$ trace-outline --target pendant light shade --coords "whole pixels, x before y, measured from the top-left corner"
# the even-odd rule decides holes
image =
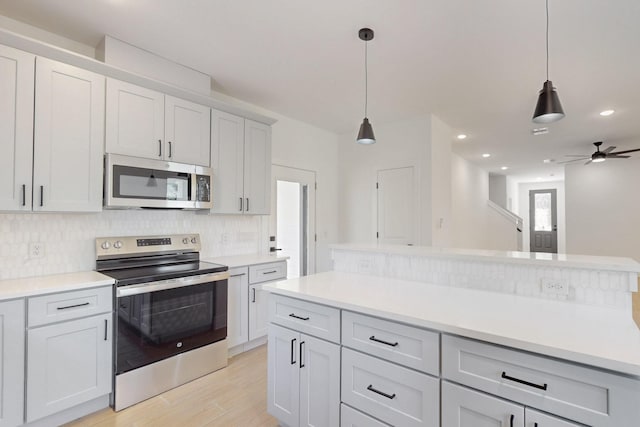
[[[542,90],[540,91],[533,118],[533,122],[538,123],[550,123],[562,119],[565,115],[557,93],[551,81],[547,80],[544,84]]]
[[[547,77],[540,92],[532,120],[536,123],[549,123],[557,121],[563,118],[565,115],[556,90],[549,79],[549,15],[548,0],[545,1],[546,7],[546,75]]]
[[[374,36],[373,30],[366,28],[359,29],[359,38],[365,42],[365,112],[363,121],[360,127],[357,139],[357,143],[365,145],[374,144],[376,141],[372,127],[367,117],[368,91],[368,79],[367,46],[368,41],[372,40]]]

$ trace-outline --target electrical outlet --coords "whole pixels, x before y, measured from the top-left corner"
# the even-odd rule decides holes
[[[29,258],[32,259],[43,258],[45,254],[44,249],[44,244],[40,243],[30,243],[29,246]]]
[[[541,291],[548,294],[569,295],[569,287],[567,282],[561,279],[543,278],[541,280]]]

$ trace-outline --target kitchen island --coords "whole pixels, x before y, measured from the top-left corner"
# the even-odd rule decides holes
[[[334,265],[345,271],[347,266],[369,270],[367,274],[336,271],[275,283],[264,288],[270,291],[269,376],[268,411],[286,425],[337,425],[480,426],[489,420],[502,426],[634,426],[640,418],[640,331],[632,320],[630,298],[639,265],[630,260],[569,257],[567,261],[520,259],[493,255],[488,259],[482,254],[430,254],[422,248],[392,249],[346,252],[344,247],[334,251]],[[542,268],[542,277],[556,278],[573,289],[563,300],[554,300],[536,293],[519,293],[511,279],[520,269]],[[394,265],[422,268],[429,264],[434,271],[421,270],[420,275],[442,278],[448,272],[446,262],[474,264],[450,273],[451,277],[468,271],[464,287],[388,277],[394,274],[417,275],[416,271],[398,270]],[[593,289],[590,281],[583,289],[598,291],[592,305],[576,301],[581,277],[607,284]],[[493,274],[494,287],[474,288],[473,277]],[[539,288],[544,283],[535,271],[517,283],[539,280]],[[620,294],[610,298],[607,292]]]

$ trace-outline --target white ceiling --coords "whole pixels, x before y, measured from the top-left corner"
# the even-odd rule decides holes
[[[377,37],[369,43],[369,116],[374,126],[432,111],[459,132],[470,135],[464,142],[454,141],[454,150],[487,170],[519,176],[562,176],[562,167],[542,164],[544,158],[563,160],[563,153],[591,153],[593,140],[630,148],[640,147],[640,54],[640,0],[550,0],[550,77],[558,90],[567,118],[548,126],[550,133],[533,137],[531,116],[545,76],[545,0],[315,0],[90,0],[0,0],[0,13],[91,46],[96,46],[105,33],[213,76],[218,91],[338,133],[355,133],[363,115],[364,88],[363,67],[364,46],[357,36],[358,29],[366,25],[374,29]],[[617,112],[607,119],[597,114],[609,107]],[[479,156],[486,152],[493,154],[486,160]]]

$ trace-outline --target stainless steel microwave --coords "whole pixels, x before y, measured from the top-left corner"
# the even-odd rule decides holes
[[[112,154],[105,154],[104,204],[105,208],[147,208],[192,209],[208,209],[212,207],[212,169],[202,166],[155,160]]]

